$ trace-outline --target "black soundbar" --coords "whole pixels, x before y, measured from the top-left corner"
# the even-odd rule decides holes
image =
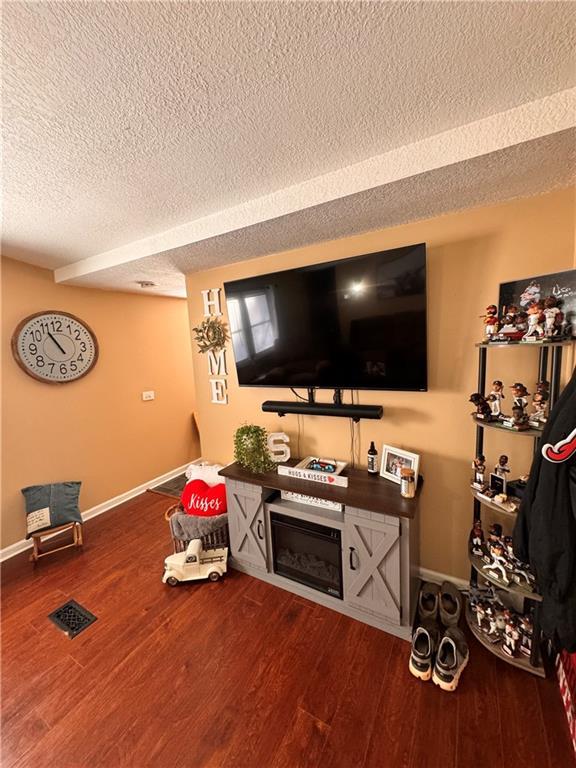
[[[278,413],[279,417],[288,414],[299,414],[323,416],[330,416],[350,418],[357,422],[361,419],[381,419],[383,414],[383,407],[372,405],[339,405],[327,403],[312,403],[301,401],[265,401],[262,405],[262,411],[268,412]]]

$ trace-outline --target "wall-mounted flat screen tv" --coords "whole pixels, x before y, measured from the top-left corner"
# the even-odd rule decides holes
[[[239,384],[245,386],[425,391],[427,386],[426,250],[425,243],[224,283],[226,302]]]

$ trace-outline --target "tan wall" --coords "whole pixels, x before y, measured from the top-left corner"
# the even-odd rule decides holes
[[[469,394],[476,390],[477,353],[474,345],[482,336],[482,321],[477,318],[489,303],[497,302],[499,282],[573,267],[574,249],[574,189],[509,203],[471,210],[286,252],[189,275],[187,279],[191,323],[196,325],[202,318],[201,289],[223,286],[223,281],[425,241],[428,246],[429,354],[429,389],[428,393],[360,392],[360,403],[384,405],[384,418],[378,422],[360,422],[361,463],[364,467],[370,440],[374,440],[379,450],[384,442],[422,454],[421,471],[425,478],[421,501],[421,565],[430,569],[466,578],[467,574],[466,543],[472,516],[472,503],[469,488],[470,464],[473,457],[475,433],[470,416]],[[285,431],[291,436],[293,449],[296,454],[297,417],[265,414],[259,409],[264,399],[292,399],[290,390],[239,388],[231,355],[229,350],[228,405],[211,404],[206,358],[194,350],[197,414],[204,456],[227,462],[233,457],[233,433],[241,423],[258,423],[273,431]],[[320,454],[350,460],[350,429],[348,420],[306,416],[300,440],[300,454]],[[497,349],[490,352],[488,379],[501,378],[508,385],[523,378],[531,391],[537,377],[537,351],[529,349]],[[526,437],[488,432],[485,452],[491,466],[502,452],[509,455],[514,475],[529,470],[531,440]],[[318,399],[329,401],[332,392],[321,392]],[[484,523],[489,524],[491,517],[485,514]]]
[[[25,537],[24,507],[20,489],[26,485],[67,480],[82,480],[81,509],[88,509],[182,465],[199,455],[198,437],[191,416],[194,407],[192,366],[186,301],[55,285],[51,272],[3,258],[2,263],[2,478],[2,544],[3,548]],[[96,334],[101,352],[96,366],[84,379],[61,385],[42,384],[25,374],[16,364],[10,350],[11,335],[18,322],[30,314],[47,309],[65,310],[84,319]],[[141,401],[142,390],[156,390],[156,399],[150,403]]]

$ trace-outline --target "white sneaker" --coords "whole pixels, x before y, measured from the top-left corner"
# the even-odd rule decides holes
[[[432,674],[432,681],[443,690],[448,691],[456,690],[462,672],[468,663],[469,651],[464,635],[458,627],[449,627],[445,632],[439,646]]]
[[[430,680],[432,676],[432,671],[434,663],[434,655],[436,651],[440,637],[440,632],[438,627],[435,622],[429,620],[424,622],[416,628],[412,636],[412,648],[409,663],[409,669],[412,675],[424,681]]]

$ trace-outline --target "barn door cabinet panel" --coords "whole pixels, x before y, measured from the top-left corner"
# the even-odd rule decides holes
[[[228,515],[230,546],[232,557],[239,562],[264,571],[268,570],[268,555],[266,521],[264,505],[271,493],[260,486],[226,480],[227,492]]]
[[[347,605],[396,623],[400,623],[402,616],[400,523],[398,519],[381,515],[377,516],[369,512],[347,508],[345,513],[344,532],[344,600]]]

